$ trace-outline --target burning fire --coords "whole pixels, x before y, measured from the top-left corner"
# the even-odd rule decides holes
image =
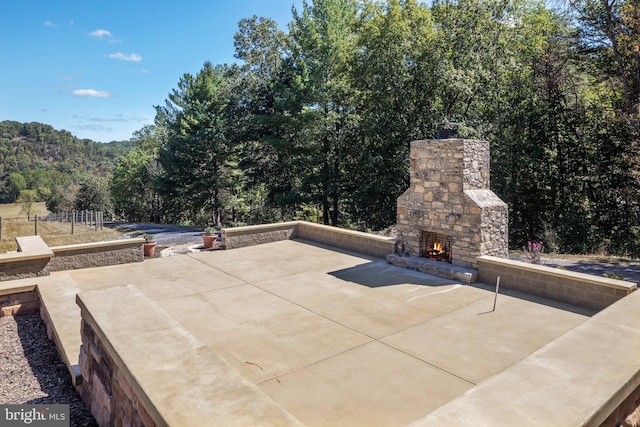
[[[442,244],[437,242],[434,242],[433,247],[434,252],[442,253]]]

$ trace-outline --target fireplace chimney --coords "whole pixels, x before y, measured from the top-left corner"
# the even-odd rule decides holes
[[[410,155],[410,187],[397,200],[397,231],[403,238],[405,250],[412,256],[420,257],[429,252],[433,257],[433,252],[424,251],[425,233],[436,233],[449,242],[447,257],[453,265],[470,268],[477,268],[476,257],[483,255],[508,256],[508,206],[489,189],[489,143],[484,141],[461,139],[413,140]]]

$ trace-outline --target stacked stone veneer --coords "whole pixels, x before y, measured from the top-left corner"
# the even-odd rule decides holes
[[[139,391],[135,391],[122,370],[114,361],[111,355],[115,352],[107,347],[88,323],[82,318],[81,327],[82,345],[80,349],[79,362],[83,380],[82,384],[78,389],[84,403],[90,411],[100,426],[111,426],[115,425],[152,427],[156,425],[152,418],[139,398]]]
[[[464,267],[477,268],[475,258],[481,255],[508,256],[508,206],[489,189],[490,175],[489,144],[485,141],[454,139],[412,141],[410,155],[410,188],[397,199],[397,229],[401,247],[411,256],[420,256],[422,249],[420,243],[421,233],[426,231],[442,233],[452,237],[452,264]]]

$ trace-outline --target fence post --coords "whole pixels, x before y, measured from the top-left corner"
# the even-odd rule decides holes
[[[97,216],[98,212],[94,211],[93,214],[94,224],[95,230],[97,233],[98,229],[98,220]]]
[[[2,217],[0,217],[0,243],[2,240]]]
[[[71,235],[75,234],[74,233],[75,217],[75,211],[72,211],[71,214]]]
[[[38,214],[34,215],[34,235],[38,235]]]

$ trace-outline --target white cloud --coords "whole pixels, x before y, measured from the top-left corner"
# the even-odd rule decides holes
[[[77,97],[92,97],[105,98],[109,98],[113,95],[111,93],[104,91],[99,91],[92,89],[76,89],[72,91],[73,95]]]
[[[113,130],[112,128],[103,126],[104,125],[75,125],[77,126],[73,126],[73,128],[81,130],[97,132],[112,132]]]
[[[56,24],[51,21],[45,21],[44,24],[44,26],[51,27],[56,26],[54,25]]]
[[[90,33],[89,32],[89,36],[99,38],[104,38],[105,36],[110,38],[113,35],[107,30],[102,29],[98,29],[94,31]]]
[[[125,118],[119,117],[112,118],[102,117],[93,117],[89,118],[89,121],[96,122],[127,122],[129,121]]]
[[[109,55],[109,58],[114,59],[125,61],[137,62],[141,62],[142,61],[142,57],[136,53],[131,54],[127,55],[121,52],[117,52]]]

